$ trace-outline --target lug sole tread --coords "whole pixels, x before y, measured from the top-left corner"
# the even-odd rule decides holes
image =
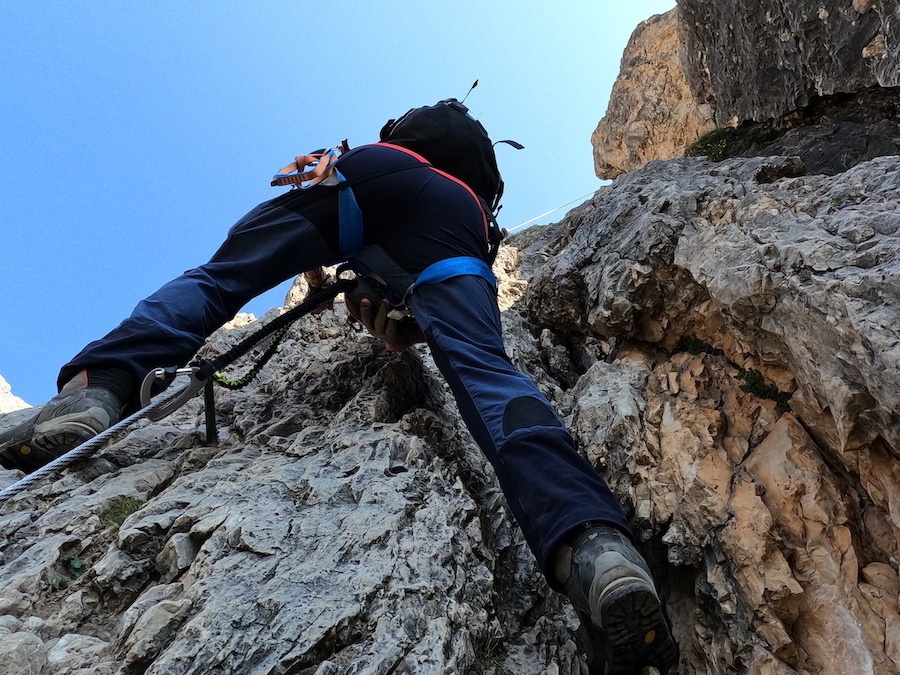
[[[670,633],[662,607],[656,595],[642,583],[618,589],[608,597],[601,608],[602,620],[605,629],[608,652],[608,666],[604,675],[639,675],[649,666],[655,667],[662,675],[674,674],[677,663],[677,650]]]

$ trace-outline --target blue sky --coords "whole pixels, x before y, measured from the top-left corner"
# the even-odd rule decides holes
[[[600,3],[593,0],[512,3],[391,1],[267,2],[206,1],[128,3],[85,0],[63,3],[7,2],[0,11],[0,271],[3,317],[0,339],[0,373],[20,397],[35,405],[54,395],[57,369],[90,341],[102,336],[129,314],[135,303],[181,272],[208,260],[230,226],[253,206],[278,194],[269,177],[294,156],[348,138],[352,146],[374,141],[383,122],[413,107],[464,95],[475,78],[480,82],[466,103],[495,139],[512,138],[526,145],[522,152],[498,145],[498,158],[507,188],[500,223],[509,229],[573,200],[577,203],[602,185],[594,174],[590,136],[605,111],[627,39],[640,21],[675,7],[675,0]],[[245,309],[258,315],[282,302],[289,282],[252,301]],[[558,221],[571,204],[535,222]]]

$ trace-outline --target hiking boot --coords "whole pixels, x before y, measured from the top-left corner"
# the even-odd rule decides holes
[[[122,407],[117,396],[107,389],[95,386],[88,386],[88,371],[82,371],[66,384],[58,395],[45,404],[35,416],[0,434],[0,464],[9,469],[20,469],[28,473],[41,467],[113,425],[120,417]]]
[[[585,531],[574,543],[569,577],[564,583],[565,592],[578,612],[582,622],[581,631],[591,675],[640,675],[649,667],[655,668],[663,675],[674,672],[677,665],[677,650],[670,633],[666,617],[647,564],[626,535],[611,527],[597,526]]]
[[[30,409],[24,419],[17,424],[0,432],[0,465],[7,469],[21,469],[27,471],[34,469],[24,469],[21,460],[22,455],[26,456],[32,451],[30,446],[36,420],[42,410],[41,406]]]

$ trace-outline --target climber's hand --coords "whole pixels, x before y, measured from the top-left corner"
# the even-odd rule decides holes
[[[425,338],[415,321],[411,319],[396,320],[389,317],[390,305],[386,299],[375,302],[365,297],[360,299],[358,304],[347,297],[347,307],[350,314],[366,327],[373,336],[382,340],[386,343],[388,351],[401,352],[414,344],[424,342]]]

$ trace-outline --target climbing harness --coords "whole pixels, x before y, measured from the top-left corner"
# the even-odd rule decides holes
[[[333,283],[312,293],[302,302],[255,332],[215,359],[205,361],[199,365],[182,368],[162,368],[149,372],[141,387],[141,409],[16,482],[0,491],[0,503],[28,489],[44,478],[55,474],[92,455],[113,437],[141,419],[159,421],[182,406],[201,389],[205,389],[205,404],[208,442],[216,443],[215,419],[213,395],[213,381],[233,389],[248,383],[277,350],[278,342],[292,323],[343,292],[351,291],[356,285],[356,279],[339,278]],[[275,338],[261,358],[248,374],[236,381],[225,377],[220,371],[244,355],[263,340],[274,334]],[[167,384],[184,375],[190,378],[187,384],[170,392],[163,392],[155,402],[150,399],[155,384]]]

